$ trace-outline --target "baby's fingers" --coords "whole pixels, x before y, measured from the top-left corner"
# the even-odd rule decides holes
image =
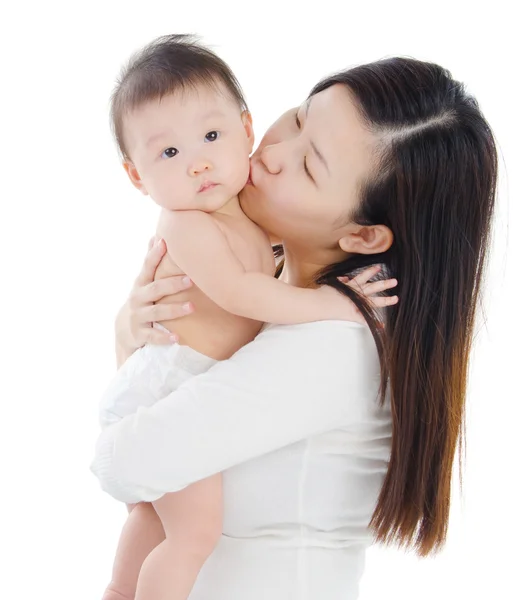
[[[398,296],[380,296],[378,297],[370,298],[370,301],[373,306],[380,308],[397,304],[399,300]]]
[[[380,280],[372,283],[368,283],[363,286],[363,292],[366,296],[370,296],[384,291],[396,287],[398,284],[398,280],[394,279]]]
[[[365,284],[377,274],[381,269],[381,265],[375,265],[364,270],[350,281],[354,282],[361,286]]]

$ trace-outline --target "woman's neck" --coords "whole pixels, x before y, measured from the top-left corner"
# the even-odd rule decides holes
[[[338,247],[335,249],[323,249],[321,250],[305,248],[295,248],[290,244],[284,243],[284,264],[280,279],[285,282],[298,287],[316,287],[314,283],[317,274],[325,268],[332,264],[345,260],[349,256]]]
[[[285,250],[283,269],[279,278],[280,280],[295,286],[298,287],[313,287],[313,283],[315,276],[325,265],[316,264],[312,261],[307,261],[301,260],[295,255]]]

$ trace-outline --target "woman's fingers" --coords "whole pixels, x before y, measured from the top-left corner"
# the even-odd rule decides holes
[[[136,288],[141,287],[153,281],[156,270],[166,251],[166,247],[165,242],[161,239],[149,250],[144,261],[141,271],[135,281],[134,285]]]
[[[155,302],[166,296],[168,296],[176,294],[191,287],[193,282],[185,275],[178,275],[156,280],[135,291],[138,296],[138,300],[140,304],[147,304]]]
[[[145,327],[141,327],[139,338],[143,340],[143,343],[156,344],[170,344],[178,341],[178,336],[174,333],[166,332],[152,326],[152,323],[185,317],[193,312],[194,308],[191,302],[173,303],[148,305],[141,308],[139,312],[139,319],[141,323],[143,322],[149,324]]]
[[[173,333],[161,331],[160,329],[152,327],[148,327],[145,332],[143,336],[146,344],[163,345],[171,345],[171,343],[178,342],[178,336]]]
[[[192,313],[194,309],[192,303],[188,302],[182,303],[171,303],[155,304],[142,307],[140,311],[140,321],[150,323],[163,321],[180,318]]]
[[[152,236],[154,237],[151,237],[148,243],[148,247],[147,250],[150,251],[155,244],[157,240],[158,241],[156,236]]]

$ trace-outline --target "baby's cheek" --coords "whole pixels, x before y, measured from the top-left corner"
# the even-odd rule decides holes
[[[159,205],[169,210],[175,210],[189,208],[193,201],[194,191],[194,181],[190,187],[188,182],[179,177],[171,178],[165,178],[160,182],[159,191],[158,189],[159,198],[157,198]]]
[[[244,155],[242,152],[232,157],[230,162],[228,162],[226,170],[227,172],[228,181],[232,182],[232,186],[236,188],[233,193],[236,194],[244,187],[249,177],[250,169],[250,165],[248,155]]]

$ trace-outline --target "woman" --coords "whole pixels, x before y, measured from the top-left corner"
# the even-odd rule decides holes
[[[283,243],[284,261],[279,277],[293,285],[332,285],[356,301],[369,326],[332,320],[295,326],[266,326],[255,341],[151,407],[141,407],[133,414],[124,406],[117,407],[119,421],[100,434],[93,469],[105,490],[124,502],[147,502],[223,470],[224,474],[224,535],[202,570],[189,599],[357,599],[366,546],[375,541],[413,547],[423,557],[442,548],[448,523],[451,474],[455,450],[462,437],[468,359],[495,198],[496,152],[492,134],[474,99],[440,66],[407,59],[390,59],[344,71],[319,83],[302,106],[286,113],[270,128],[251,161],[251,182],[239,196],[246,214]],[[164,249],[160,244],[151,251],[130,299],[117,320],[119,360],[146,342],[165,342],[147,323],[181,315],[177,304],[154,306],[153,302],[180,289],[178,280],[150,283]],[[399,304],[387,309],[383,329],[369,304],[337,278],[378,263],[398,282]],[[162,539],[159,525],[149,536],[150,549]],[[144,503],[133,510],[147,510]]]

